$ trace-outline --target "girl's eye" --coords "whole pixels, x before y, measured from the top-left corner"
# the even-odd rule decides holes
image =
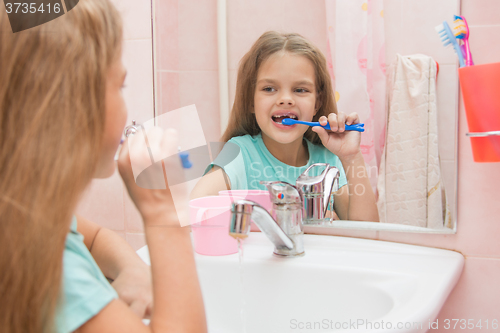
[[[264,86],[263,91],[269,92],[273,92],[275,89],[272,87],[265,87]]]
[[[308,90],[304,88],[298,88],[294,91],[301,93],[309,92],[308,91]]]

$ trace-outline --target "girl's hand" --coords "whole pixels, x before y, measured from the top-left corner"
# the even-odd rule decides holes
[[[144,133],[140,132],[128,138],[124,143],[119,155],[118,168],[131,198],[138,209],[147,227],[149,221],[154,221],[156,226],[160,220],[162,225],[173,226],[180,226],[186,223],[188,197],[187,188],[183,183],[184,173],[177,150],[178,146],[177,132],[171,128],[165,131],[155,126],[147,134],[147,140],[149,144],[150,153],[146,145]],[[175,207],[172,189],[168,186],[167,173],[169,178],[176,180],[175,191]],[[155,163],[151,159],[152,155]]]
[[[319,126],[314,126],[311,130],[317,133],[325,147],[340,158],[343,161],[354,158],[360,151],[361,132],[355,131],[345,131],[345,125],[351,125],[359,123],[359,116],[355,112],[348,115],[340,112],[338,114],[332,113],[328,114],[328,118],[324,116],[320,117],[319,121],[322,126],[329,124],[332,131],[328,131]]]

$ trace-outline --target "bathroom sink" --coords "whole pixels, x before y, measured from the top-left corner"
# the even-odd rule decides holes
[[[202,290],[210,333],[229,333],[332,332],[426,332],[429,328],[429,321],[434,320],[461,273],[464,261],[463,256],[456,252],[438,249],[379,241],[342,237],[311,235],[304,235],[305,256],[292,258],[279,258],[272,255],[274,247],[262,233],[252,232],[244,243],[242,265],[238,254],[223,256],[205,256],[196,254],[196,262]],[[136,252],[149,265],[149,254],[146,246]]]

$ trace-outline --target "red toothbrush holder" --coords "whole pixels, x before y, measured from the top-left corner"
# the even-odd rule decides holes
[[[462,96],[465,108],[469,132],[466,135],[470,137],[474,161],[477,162],[500,162],[500,62],[498,63],[493,63],[459,68],[459,76]]]

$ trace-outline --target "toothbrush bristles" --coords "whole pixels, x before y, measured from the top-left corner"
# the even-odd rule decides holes
[[[451,42],[443,24],[441,24],[435,27],[435,28],[441,41],[444,47],[450,46]]]

